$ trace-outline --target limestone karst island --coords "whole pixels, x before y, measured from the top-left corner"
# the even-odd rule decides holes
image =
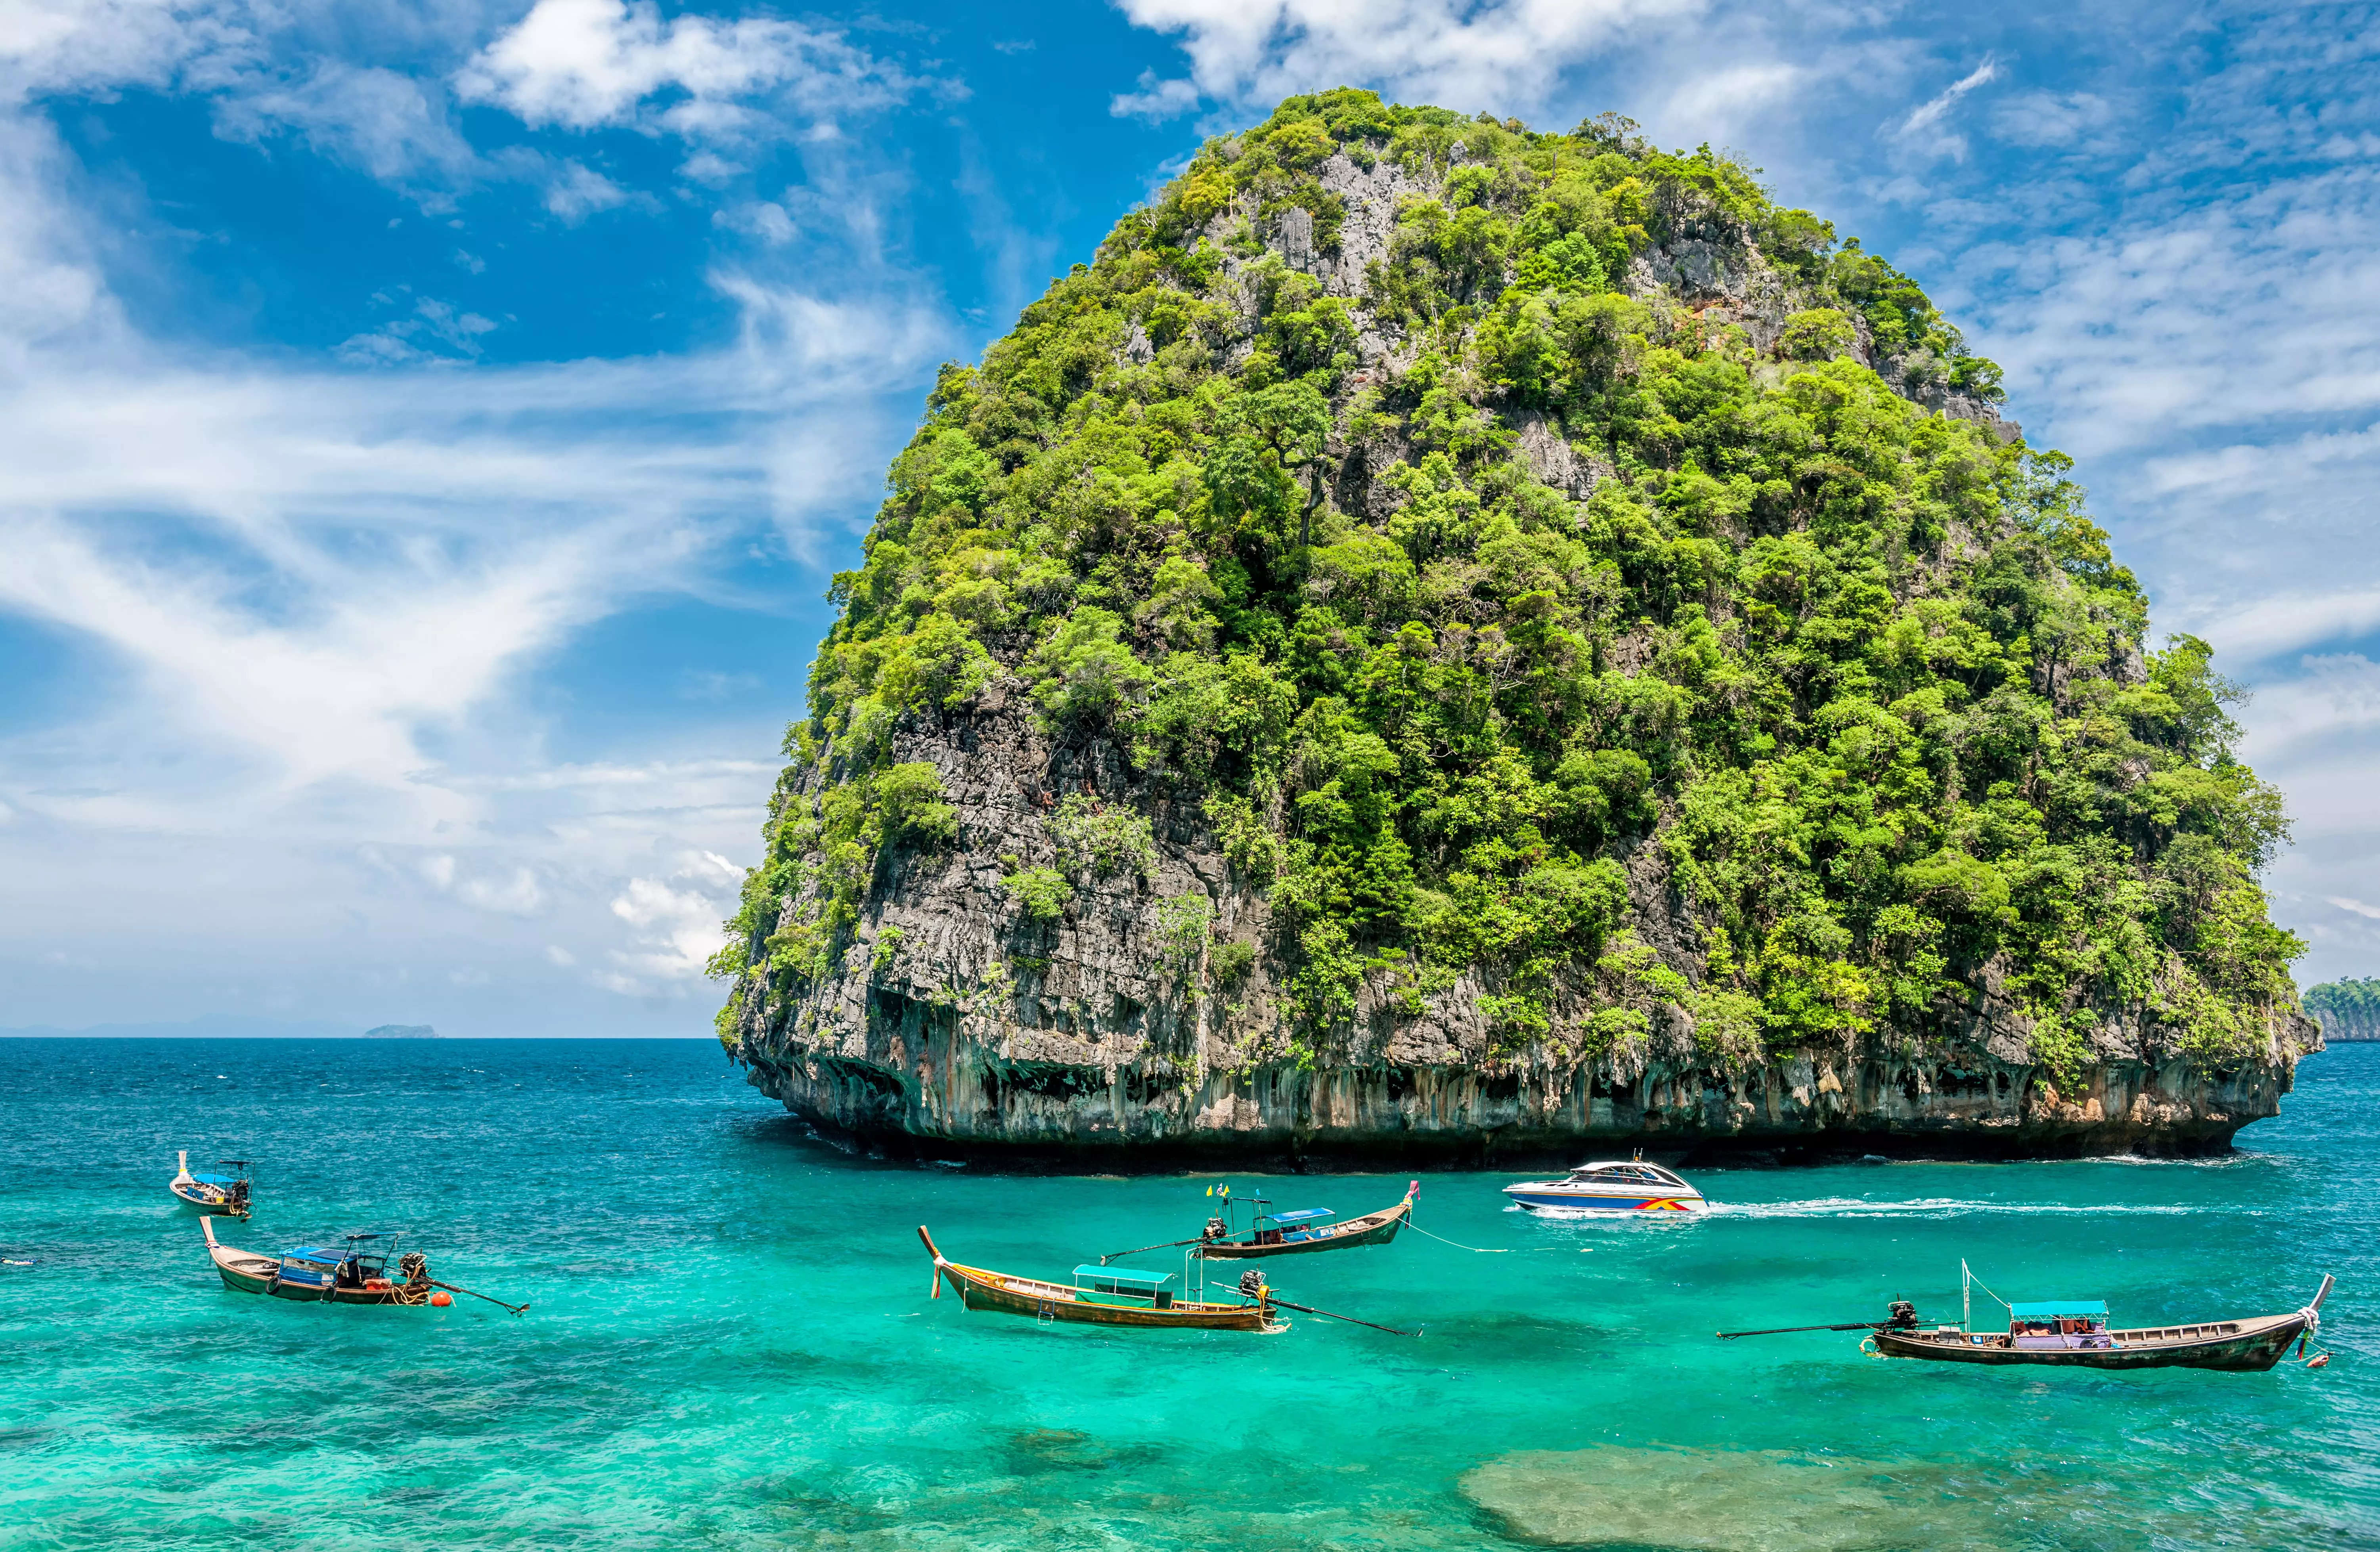
[[[727,949],[720,1036],[756,1085],[820,1127],[900,1149],[1085,1161],[1559,1158],[1632,1146],[1768,1157],[2203,1152],[2276,1109],[2300,1057],[2321,1044],[2288,970],[2301,944],[2270,921],[2256,871],[2286,836],[2279,795],[2234,758],[2233,691],[2194,637],[2165,638],[2084,503],[2081,471],[2004,416],[1998,372],[1894,265],[1711,151],[1662,152],[1609,115],[1563,135],[1342,91],[1287,102],[1260,127],[1218,139],[1043,296],[976,366],[945,367],[820,650]]]

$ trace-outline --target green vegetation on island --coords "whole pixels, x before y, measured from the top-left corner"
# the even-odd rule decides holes
[[[2326,1039],[2354,1042],[2380,1040],[2380,978],[2349,978],[2313,987],[2303,994],[2303,1010],[2320,1022]]]
[[[1290,100],[1259,127],[1212,142],[970,366],[945,367],[837,607],[743,903],[713,970],[735,982],[721,1030],[775,1018],[841,964],[891,848],[951,848],[955,822],[931,762],[892,758],[893,729],[963,718],[994,679],[1014,680],[1053,741],[1111,740],[1143,785],[1201,807],[1242,886],[1265,892],[1293,1050],[1309,1055],[1344,1035],[1367,984],[1415,1012],[1473,972],[1500,1051],[1585,1059],[1643,1036],[1662,1003],[1685,1010],[1702,1052],[1726,1066],[1883,1030],[1924,1037],[1991,994],[2034,1022],[2033,1058],[2064,1078],[2088,1061],[2091,1029],[2116,1018],[2155,1025],[2202,1069],[2256,1058],[2296,996],[2287,967],[2302,945],[2270,921],[2257,873],[2288,834],[2279,794],[2235,758],[2234,690],[2192,637],[2151,648],[2144,595],[2087,514],[2069,462],[1915,401],[1996,401],[1999,378],[1907,277],[1708,149],[1663,153],[1609,115],[1559,135],[1342,91]],[[1703,239],[1754,253],[1793,298],[1781,333],[1766,346],[1641,281],[1646,255]],[[1333,296],[1265,239],[1303,211],[1316,253],[1338,253],[1349,212],[1324,175],[1335,153],[1415,182],[1358,297]],[[1090,876],[1148,866],[1149,824],[1128,807],[1079,805],[1050,817],[1065,863],[1003,876],[1014,912],[1053,920]],[[1691,967],[1646,940],[1631,867],[1682,901]],[[1524,437],[1552,436],[1590,473],[1591,493],[1548,484]],[[1187,965],[1206,945],[1204,914],[1169,902]]]

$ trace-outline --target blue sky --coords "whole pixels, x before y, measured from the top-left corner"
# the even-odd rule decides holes
[[[1281,95],[1342,83],[1554,127],[1616,107],[1668,145],[1718,144],[1915,274],[2009,374],[2010,410],[2035,443],[2068,449],[2167,630],[2199,631],[2250,686],[2248,755],[2289,794],[2300,844],[2271,874],[2278,915],[2313,943],[2300,979],[2379,971],[2380,562],[2370,541],[2380,441],[2380,30],[2369,10],[2273,6],[1734,5],[1720,1],[1142,0],[999,8],[895,4],[860,10],[345,0],[299,8],[197,0],[0,0],[0,1025],[135,1023],[220,1014],[351,1025],[430,1021],[452,1034],[704,1033],[713,991],[696,973],[746,863],[837,567],[848,565],[937,361],[971,357],[1206,135],[1261,116]]]

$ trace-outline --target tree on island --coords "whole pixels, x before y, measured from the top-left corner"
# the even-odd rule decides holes
[[[2380,1040],[2380,978],[2348,978],[2314,987],[2305,993],[2301,1003],[2305,1011],[2320,1022],[2326,1040],[2356,1042]]]

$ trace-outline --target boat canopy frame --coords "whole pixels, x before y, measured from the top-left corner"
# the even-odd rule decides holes
[[[2103,1301],[2068,1300],[2017,1302],[2009,1305],[2012,1321],[2032,1323],[2055,1321],[2062,1319],[2097,1319],[2104,1322],[2109,1316],[2108,1305]]]
[[[358,1282],[373,1278],[386,1278],[388,1264],[398,1257],[397,1242],[404,1236],[405,1231],[360,1232],[340,1236],[341,1249],[310,1245],[293,1246],[280,1253],[279,1258],[285,1266],[294,1261],[304,1265],[328,1267],[335,1273],[352,1265],[356,1269]],[[387,1242],[385,1250],[375,1243],[366,1249],[366,1242]]]

